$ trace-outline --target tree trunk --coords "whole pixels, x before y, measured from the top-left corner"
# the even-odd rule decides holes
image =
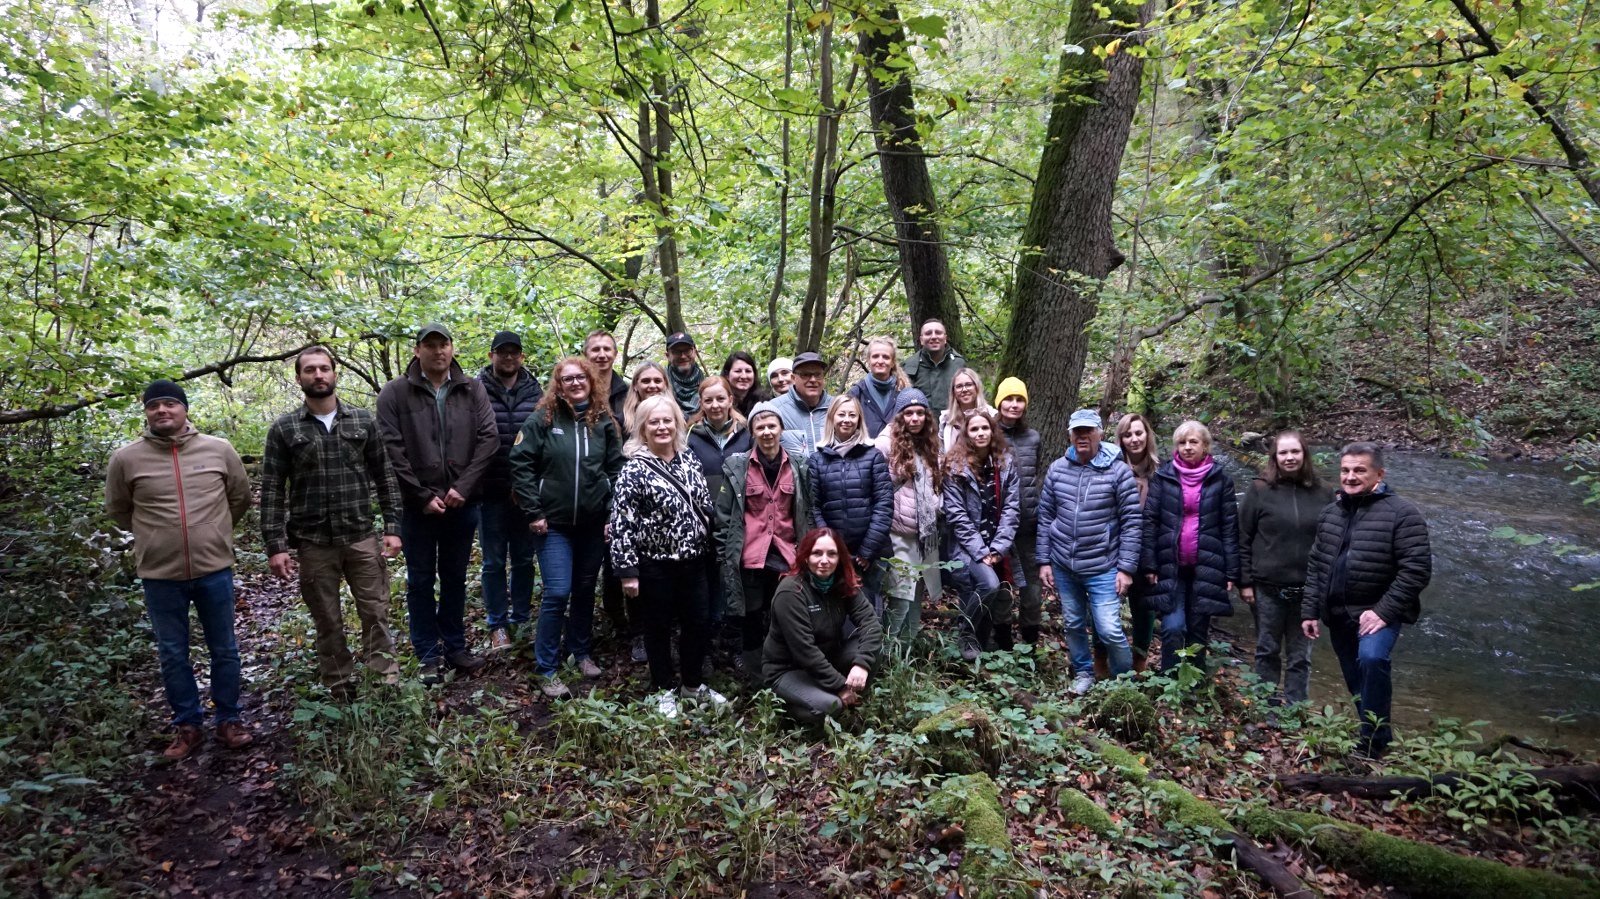
[[[827,313],[827,292],[831,261],[834,217],[833,166],[836,151],[839,113],[834,96],[833,69],[833,8],[831,0],[824,0],[818,12],[827,16],[819,28],[818,53],[818,93],[821,109],[816,128],[810,184],[809,220],[809,266],[806,297],[803,303],[796,352],[820,352]]]
[[[780,334],[779,303],[783,292],[789,246],[789,204],[791,177],[791,119],[784,115],[781,126],[781,184],[779,198],[779,219],[778,254],[772,286],[767,299],[767,320],[769,332],[769,359],[779,357]],[[785,27],[784,88],[791,89],[793,77],[793,52],[794,0],[789,0],[786,10]]]
[[[1371,799],[1391,799],[1397,793],[1406,798],[1430,797],[1440,787],[1456,787],[1463,780],[1458,773],[1443,773],[1431,777],[1389,776],[1366,777],[1309,773],[1281,776],[1276,779],[1280,786],[1292,792],[1335,793]],[[1529,790],[1548,788],[1556,795],[1588,808],[1600,808],[1600,764],[1527,769],[1526,773],[1533,778]]]
[[[1002,371],[1022,378],[1029,385],[1032,418],[1039,426],[1047,451],[1058,451],[1066,445],[1066,421],[1077,402],[1087,351],[1087,328],[1097,311],[1100,282],[1120,264],[1124,256],[1114,247],[1111,216],[1114,192],[1140,89],[1144,60],[1125,49],[1142,41],[1144,29],[1163,1],[1149,0],[1141,6],[1113,3],[1109,21],[1097,17],[1094,0],[1074,0],[1048,129],[1009,300],[1012,315]]]
[[[672,332],[686,330],[686,323],[683,317],[676,236],[669,205],[673,194],[670,161],[673,133],[670,117],[669,92],[677,89],[669,85],[665,74],[657,68],[652,73],[650,80],[650,99],[640,102],[638,139],[641,152],[640,165],[646,200],[654,216],[657,241],[657,265],[662,281],[666,313],[667,331]],[[645,18],[653,34],[660,32],[661,18],[658,0],[645,0]]]
[[[888,3],[881,11],[858,18],[853,27],[859,34],[860,53],[867,62],[869,105],[884,194],[894,220],[902,275],[913,332],[929,317],[943,320],[952,346],[964,346],[959,306],[953,292],[946,249],[942,237],[938,203],[916,127],[915,104],[909,68],[899,69],[886,65],[893,56],[903,55],[907,37],[896,6]],[[879,81],[879,73],[888,73],[892,80]]]

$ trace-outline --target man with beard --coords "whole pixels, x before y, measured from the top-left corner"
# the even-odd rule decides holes
[[[227,440],[199,433],[188,421],[188,399],[182,387],[167,379],[152,382],[141,396],[147,426],[141,438],[118,449],[109,460],[106,484],[106,510],[120,527],[134,534],[134,555],[158,649],[163,685],[178,733],[163,754],[172,761],[188,757],[202,742],[203,711],[190,660],[189,607],[195,606],[211,659],[210,690],[217,723],[216,739],[230,750],[250,745],[252,736],[239,720],[240,660],[234,628],[233,527],[251,506],[250,485],[239,455]]]
[[[299,586],[314,623],[317,658],[322,681],[338,699],[354,697],[354,660],[347,644],[340,602],[341,580],[349,585],[361,626],[367,666],[393,684],[399,675],[388,618],[388,573],[384,560],[400,554],[401,497],[374,415],[342,401],[336,396],[337,370],[329,349],[311,346],[295,358],[295,376],[306,400],[301,408],[278,417],[267,434],[263,459],[261,497],[263,539],[272,573],[287,579],[296,567],[289,554],[292,547],[298,556]],[[374,499],[384,517],[381,543],[374,526]]]
[[[684,332],[675,332],[667,338],[666,345],[669,363],[668,368],[669,386],[686,419],[691,418],[700,410],[699,386],[706,376],[700,366],[696,345],[692,337]]]

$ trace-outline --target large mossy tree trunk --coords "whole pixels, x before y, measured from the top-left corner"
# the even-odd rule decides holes
[[[1074,0],[1047,132],[1009,299],[1011,319],[1002,372],[1021,377],[1030,387],[1031,415],[1051,452],[1066,446],[1066,422],[1077,401],[1087,353],[1087,328],[1097,312],[1100,284],[1124,259],[1113,243],[1112,212],[1115,189],[1139,94],[1143,71],[1142,55],[1128,51],[1139,46],[1149,23],[1164,2],[1110,3],[1111,18],[1100,18],[1095,0]]]
[[[944,321],[952,346],[964,346],[959,306],[954,295],[935,191],[916,124],[913,84],[908,68],[890,62],[907,59],[907,35],[896,6],[891,3],[856,20],[860,53],[867,63],[869,106],[883,190],[893,216],[901,271],[913,330],[930,317]]]

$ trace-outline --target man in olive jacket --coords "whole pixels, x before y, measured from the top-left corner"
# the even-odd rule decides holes
[[[106,509],[120,527],[134,534],[133,552],[159,654],[163,685],[178,733],[163,754],[174,761],[188,756],[202,741],[203,710],[190,660],[189,608],[192,603],[203,629],[211,660],[211,697],[215,711],[218,741],[232,750],[248,745],[253,738],[239,721],[240,659],[234,628],[233,528],[251,506],[250,486],[239,455],[228,441],[199,433],[189,421],[186,391],[171,380],[157,380],[142,393],[146,428],[141,438],[118,449],[109,460],[106,483]]]
[[[1383,754],[1393,737],[1389,719],[1392,698],[1391,655],[1402,625],[1416,623],[1421,612],[1420,595],[1431,579],[1431,549],[1426,521],[1417,505],[1393,493],[1385,483],[1381,449],[1370,443],[1353,443],[1340,452],[1340,494],[1322,512],[1309,561],[1302,610],[1302,628],[1307,637],[1315,641],[1325,621],[1348,688],[1355,697],[1360,721],[1361,752],[1373,757]]]
[[[407,597],[410,637],[427,681],[436,681],[444,664],[470,674],[484,663],[467,651],[464,625],[466,572],[479,516],[479,485],[500,450],[495,417],[483,384],[469,377],[454,360],[452,335],[442,324],[430,323],[418,332],[413,358],[404,375],[385,384],[377,400],[378,420],[403,499],[401,536],[407,563]],[[439,580],[439,596],[434,600],[434,580]]]

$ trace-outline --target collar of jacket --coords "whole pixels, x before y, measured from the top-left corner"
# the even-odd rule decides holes
[[[348,415],[353,407],[351,407],[341,399],[335,397],[336,405],[335,412],[336,416],[336,420],[344,418]],[[300,408],[300,418],[303,420],[310,420],[315,417],[314,413],[310,410],[309,406],[303,402]]]
[[[157,435],[150,431],[148,426],[143,430],[142,438],[165,450],[175,445],[180,448],[199,434],[192,422],[187,425],[185,430],[178,434],[170,436]]]
[[[874,448],[870,442],[864,440],[853,444],[845,452],[840,452],[838,448],[832,444],[817,447],[816,452],[843,458],[850,458],[861,455],[863,451]]]
[[[493,364],[484,366],[477,378],[486,388],[503,392],[507,390],[494,372]],[[511,389],[523,387],[534,377],[525,366],[519,369],[516,382]]]
[[[418,387],[427,386],[432,387],[431,381],[422,373],[419,359],[414,357],[406,368],[405,376],[412,385]],[[465,373],[458,361],[452,359],[446,382],[459,385],[469,383],[471,379]]]
[[[1121,449],[1110,442],[1102,441],[1096,455],[1089,460],[1088,466],[1102,471],[1110,468],[1112,464],[1122,457]],[[1065,454],[1070,464],[1075,464],[1075,448],[1069,446]]]
[[[1389,488],[1386,482],[1380,482],[1372,491],[1361,494],[1348,494],[1343,489],[1338,490],[1337,501],[1341,507],[1352,509],[1375,502],[1384,498],[1395,495]]]

